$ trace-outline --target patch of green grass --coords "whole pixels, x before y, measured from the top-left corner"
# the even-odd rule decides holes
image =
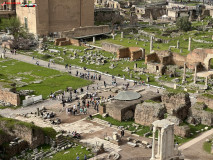
[[[0,77],[4,79],[4,80],[9,79],[8,83],[11,83],[11,81],[16,82],[16,78],[20,78],[22,82],[26,82],[28,84],[26,85],[21,87],[17,86],[17,91],[24,90],[35,90],[35,95],[42,95],[44,99],[46,99],[50,93],[59,90],[63,89],[62,90],[66,89],[66,87],[71,87],[75,89],[91,84],[93,82],[86,80],[82,79],[71,76],[67,73],[62,73],[56,70],[51,69],[26,63],[13,60],[8,60],[0,63],[0,68],[3,66],[8,66],[4,68],[6,69],[0,69]],[[42,82],[38,84],[36,84],[32,83],[36,80],[41,80]],[[7,84],[8,88],[9,87],[11,85]]]
[[[46,128],[42,128],[44,134],[49,137],[53,139],[55,139],[55,138],[57,134],[57,133],[53,128],[49,127],[44,127]]]
[[[208,107],[203,110],[213,113],[213,109],[212,109]]]
[[[15,110],[20,108],[22,106],[16,106],[10,107],[4,106],[0,106],[0,110],[3,109],[8,109],[6,108],[11,109]]]
[[[156,101],[151,100],[146,100],[143,102],[152,103],[161,103]]]
[[[38,84],[30,84],[30,85],[18,88],[17,90],[35,90],[35,94],[38,95],[43,95],[43,99],[44,97],[46,99],[50,93],[61,89],[64,90],[68,87],[73,87],[73,89],[76,89],[92,83],[93,82],[89,81],[75,77],[70,76],[70,75],[65,74],[58,77],[50,78],[45,79],[44,81]]]
[[[212,99],[213,99],[213,95],[211,94],[202,94],[202,96]]]
[[[53,158],[46,158],[43,160],[75,160],[78,155],[80,159],[80,160],[84,160],[84,156],[86,153],[87,157],[87,159],[92,158],[92,156],[90,157],[87,155],[91,154],[91,152],[86,150],[86,148],[83,148],[82,150],[81,146],[76,146],[78,147],[68,149],[57,153],[54,156],[53,154]],[[63,154],[66,152],[68,152],[67,154]]]
[[[211,153],[211,149],[212,143],[210,142],[204,142],[203,144],[203,148],[207,153]]]

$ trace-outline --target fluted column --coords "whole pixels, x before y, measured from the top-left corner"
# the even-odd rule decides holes
[[[155,150],[155,135],[156,129],[157,128],[153,127],[153,136],[152,149],[152,156],[150,160],[155,160],[155,152],[154,154]]]

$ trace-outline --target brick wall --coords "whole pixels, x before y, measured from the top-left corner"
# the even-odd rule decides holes
[[[0,100],[3,100],[4,102],[8,102],[12,104],[12,105],[19,106],[20,104],[20,98],[18,94],[5,90],[0,90]]]
[[[117,58],[126,58],[130,57],[130,53],[129,48],[122,48],[118,50],[117,53]]]

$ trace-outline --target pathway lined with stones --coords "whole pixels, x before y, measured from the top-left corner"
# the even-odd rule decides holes
[[[195,138],[190,141],[185,143],[179,147],[179,150],[184,150],[199,142],[204,139],[208,137],[209,136],[213,135],[213,129],[210,130],[205,132],[199,136]]]

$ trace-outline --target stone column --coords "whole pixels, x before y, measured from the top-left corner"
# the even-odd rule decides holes
[[[37,116],[40,116],[40,112],[38,107],[37,110]]]
[[[123,32],[121,32],[121,39],[125,38],[124,37]]]
[[[158,130],[158,147],[157,156],[159,159],[160,155],[160,150],[161,146],[160,148],[161,138],[161,131],[159,127]]]
[[[113,33],[112,37],[114,41],[115,38],[115,35]]]
[[[155,150],[155,135],[156,129],[157,128],[153,127],[153,136],[152,149],[152,156],[150,160],[155,160],[155,152],[154,154]]]
[[[153,50],[153,37],[151,35],[150,40],[150,54]]]
[[[196,84],[197,76],[197,65],[195,65],[194,80],[194,84]]]
[[[96,40],[94,36],[93,38],[93,44],[94,42],[94,45]]]
[[[164,143],[165,145],[165,140],[164,131],[166,130],[162,129],[161,130],[161,140],[160,147],[160,151],[159,156],[160,154],[159,159],[162,160],[163,160],[164,149],[165,150],[166,149]]]
[[[205,82],[205,86],[208,87],[208,76],[206,76]]]
[[[134,63],[134,69],[137,69],[137,63]]]
[[[184,62],[184,69],[183,76],[182,83],[185,83],[186,79],[186,62]]]
[[[177,49],[179,49],[180,43],[178,39],[177,44]]]
[[[191,37],[189,37],[189,42],[188,47],[188,51],[191,51]]]

